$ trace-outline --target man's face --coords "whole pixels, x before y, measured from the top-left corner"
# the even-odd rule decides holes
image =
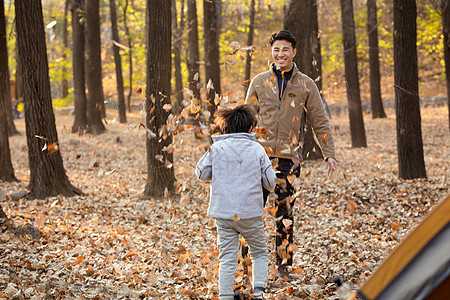
[[[295,57],[296,53],[296,49],[293,49],[292,45],[289,41],[285,40],[277,40],[273,43],[272,48],[272,57],[275,64],[277,68],[278,69],[282,71],[287,71],[291,69],[293,58]]]

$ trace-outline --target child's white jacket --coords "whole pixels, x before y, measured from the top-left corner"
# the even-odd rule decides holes
[[[199,179],[203,181],[211,181],[210,204],[209,203],[208,215],[214,218],[231,219],[236,215],[241,219],[245,219],[262,216],[263,214],[263,187],[269,190],[273,190],[275,186],[275,174],[270,161],[263,147],[255,141],[255,135],[246,133],[232,133],[212,136],[213,144],[210,149],[199,161],[196,168],[196,174]]]

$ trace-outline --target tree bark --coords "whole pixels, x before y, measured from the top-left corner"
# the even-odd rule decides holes
[[[11,158],[8,135],[8,111],[11,111],[11,98],[8,63],[8,56],[6,34],[6,23],[4,11],[4,1],[0,0],[0,180],[9,182],[14,181],[18,181],[14,174],[14,170],[12,165]]]
[[[444,56],[445,66],[446,81],[447,91],[448,109],[449,131],[450,129],[450,0],[442,0],[441,5],[442,14],[443,34],[444,38],[443,39]]]
[[[221,94],[220,60],[219,37],[220,33],[219,31],[220,15],[221,13],[217,4],[221,0],[203,0],[204,16],[204,32],[205,54],[205,78],[207,85],[210,79],[214,87],[207,90],[208,110],[210,113],[209,122],[212,123],[216,109],[215,98],[216,93]]]
[[[200,57],[199,55],[199,51],[198,24],[197,15],[196,0],[187,0],[188,12],[188,36],[189,54],[188,63],[189,83],[189,87],[192,91],[195,98],[200,102],[200,91],[198,87],[198,83],[200,83],[199,64]]]
[[[386,115],[384,111],[381,94],[380,77],[380,70],[379,55],[378,44],[377,21],[377,11],[376,0],[367,0],[367,4],[368,18],[367,26],[369,41],[369,54],[370,76],[370,90],[371,98],[372,118],[386,118]]]
[[[184,0],[181,1],[181,6],[180,25],[178,25],[177,9],[176,4],[176,0],[172,0],[171,8],[172,12],[172,19],[173,37],[174,35],[173,43],[174,65],[175,89],[175,93],[176,101],[174,106],[174,110],[176,114],[180,114],[183,108],[182,102],[183,100],[183,87],[181,69],[181,60],[182,38],[182,33],[184,25],[184,11]]]
[[[80,21],[82,17],[80,13],[83,9],[84,5],[82,4],[82,0],[73,0],[71,8],[72,12],[72,27],[73,49],[72,57],[73,59],[73,63],[74,97],[75,114],[74,123],[72,127],[72,133],[78,132],[80,130],[85,130],[87,127],[87,102],[85,86],[86,87],[85,73],[86,75],[85,66],[85,30],[84,23]]]
[[[160,197],[164,195],[166,191],[173,193],[175,180],[173,164],[173,154],[171,148],[173,138],[172,133],[167,130],[166,123],[171,111],[163,108],[165,104],[170,104],[171,73],[166,70],[171,70],[171,52],[166,50],[171,48],[171,1],[163,0],[147,0],[147,76],[146,99],[146,109],[147,113],[146,122],[146,126],[153,134],[148,133],[146,138],[147,158],[148,178],[144,194],[146,196]]]
[[[104,105],[103,96],[101,65],[101,53],[100,30],[99,0],[86,0],[87,32],[88,69],[87,76],[88,95],[87,98],[87,132],[95,135],[100,134],[106,130],[102,121],[102,110]]]
[[[128,0],[125,0],[125,4],[123,13],[124,21],[124,26],[129,48],[128,52],[129,68],[129,91],[127,99],[127,108],[130,113],[131,111],[131,98],[133,91],[133,68],[132,47],[132,41],[127,22],[127,16]]]
[[[364,126],[360,93],[358,69],[357,60],[357,56],[354,19],[353,10],[353,5],[352,0],[340,0],[342,15],[342,25],[344,50],[345,76],[347,84],[347,90],[348,108],[350,124],[352,147],[365,147],[367,146]]]
[[[316,9],[314,0],[299,1],[291,0],[290,4],[284,19],[284,28],[294,34],[297,40],[297,53],[294,59],[294,61],[301,72],[311,77],[316,73],[314,66],[314,60],[313,51],[315,50],[320,52],[320,44],[318,49],[315,39],[318,29],[314,24],[318,24],[317,17],[317,13],[314,15],[314,10]],[[323,155],[314,137],[314,134],[308,119],[302,155],[305,160],[312,160],[323,159]],[[318,91],[321,91],[320,86]],[[315,48],[313,50],[313,44]]]
[[[247,42],[247,46],[253,46],[254,40],[253,42],[254,36],[254,32],[255,10],[255,0],[251,0],[250,7],[250,20],[248,36]],[[250,81],[251,71],[251,69],[252,51],[247,51],[246,61],[245,78],[244,85],[245,83],[245,94],[247,94],[248,89]]]
[[[25,109],[25,120],[30,172],[29,197],[34,198],[43,198],[61,194],[68,196],[82,193],[77,188],[73,187],[66,176],[61,155],[57,150],[58,140],[52,104],[45,37],[41,2],[16,0],[15,3],[18,50],[23,66],[23,85]],[[48,149],[42,150],[46,144]]]
[[[397,144],[399,177],[405,179],[422,178],[426,178],[421,127],[421,122],[418,81],[418,72],[417,49],[416,45],[417,37],[416,17],[417,17],[416,5],[414,0],[396,0],[394,3],[394,70],[395,92],[395,102],[397,133]]]
[[[122,71],[122,65],[121,61],[120,50],[118,46],[113,43],[113,50],[114,58],[116,73],[116,78],[118,98],[118,102],[119,120],[120,123],[126,123],[127,119],[126,114],[123,78]],[[113,41],[119,43],[119,36],[117,26],[117,21],[115,0],[110,0],[111,23],[112,25],[112,37]]]
[[[68,16],[69,4],[69,0],[66,0],[64,10],[63,32],[63,53],[62,57],[64,62],[67,60],[67,56],[66,52],[68,51]],[[63,75],[62,84],[62,98],[66,98],[68,95],[68,89],[67,70],[65,66],[63,66],[62,75]]]

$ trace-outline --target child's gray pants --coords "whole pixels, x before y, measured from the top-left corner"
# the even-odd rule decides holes
[[[222,219],[216,219],[218,235],[219,263],[219,295],[220,299],[233,299],[233,290],[234,278],[238,261],[238,253],[240,244],[239,233],[243,236],[249,247],[250,256],[253,263],[253,288],[258,287],[265,288],[268,274],[268,253],[262,217],[247,219],[242,219],[236,222],[234,220]]]

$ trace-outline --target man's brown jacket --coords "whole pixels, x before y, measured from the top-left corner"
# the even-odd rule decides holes
[[[302,111],[306,102],[306,110],[308,118],[322,150],[323,155],[325,159],[330,157],[335,158],[334,144],[329,120],[327,116],[317,87],[314,81],[309,77],[299,71],[294,63],[293,69],[293,73],[280,100],[279,96],[277,78],[272,66],[268,71],[261,73],[254,77],[250,84],[246,99],[246,103],[252,104],[256,106],[259,114],[257,133],[257,140],[266,150],[269,156],[275,157],[292,159],[296,157],[299,149],[299,136]]]

